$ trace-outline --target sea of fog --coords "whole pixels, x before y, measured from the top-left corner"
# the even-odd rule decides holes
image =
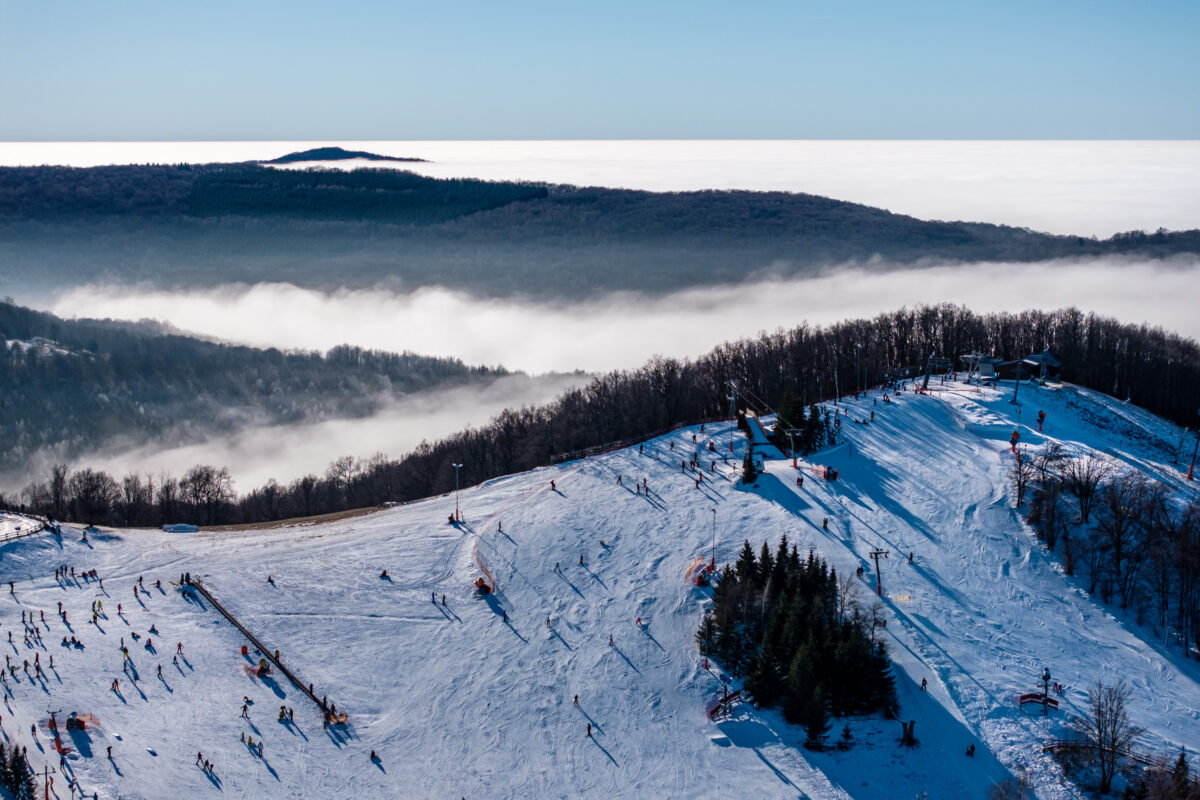
[[[519,376],[501,378],[485,386],[435,390],[397,399],[371,417],[296,424],[249,427],[239,432],[184,446],[166,447],[153,443],[132,448],[115,446],[77,458],[73,465],[102,469],[118,477],[131,472],[158,476],[165,472],[179,476],[198,463],[229,467],[238,492],[253,490],[273,478],[285,484],[306,474],[322,475],[332,460],[346,455],[365,460],[379,452],[397,459],[423,441],[434,441],[465,429],[480,426],[505,409],[545,404],[568,388],[587,379],[578,375],[553,375],[528,380]],[[0,491],[17,493],[36,478],[44,478],[57,458],[42,452],[22,472],[0,475]]]
[[[334,145],[395,156],[420,157],[430,162],[399,165],[432,176],[539,181],[663,191],[713,189],[779,190],[810,193],[879,207],[925,219],[966,220],[1007,224],[1055,233],[1105,237],[1128,230],[1187,229],[1200,227],[1200,141],[683,141],[529,141],[109,142],[0,143],[0,165],[163,163],[261,160],[317,146]]]
[[[814,278],[764,279],[726,287],[690,289],[662,297],[623,293],[572,303],[480,298],[443,288],[428,288],[406,293],[386,289],[322,292],[284,284],[231,285],[185,292],[100,284],[69,289],[44,306],[61,317],[106,317],[128,320],[153,318],[210,338],[256,346],[324,350],[339,344],[460,358],[469,364],[496,365],[534,373],[583,369],[592,372],[637,367],[656,354],[683,358],[700,355],[719,343],[808,322],[820,325],[854,317],[868,317],[906,305],[951,302],[982,312],[1073,306],[1134,323],[1147,323],[1200,339],[1200,259],[1190,256],[1161,261],[1107,259],[1065,260],[1029,264],[989,262],[915,269],[843,267]]]

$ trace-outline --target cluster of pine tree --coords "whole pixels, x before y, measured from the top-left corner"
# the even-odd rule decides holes
[[[840,591],[837,573],[811,551],[804,560],[783,536],[773,556],[765,542],[758,557],[747,540],[735,566],[723,568],[713,593],[713,607],[695,636],[703,653],[717,659],[734,675],[744,676],[745,690],[761,707],[780,705],[787,720],[806,727],[808,747],[822,747],[830,727],[830,716],[881,711],[890,718],[898,712],[898,703],[885,644],[874,639],[872,622],[863,616],[846,591]]]
[[[0,742],[0,787],[8,792],[14,800],[33,800],[37,795],[37,787],[27,761],[20,749],[14,746],[8,747]]]
[[[793,446],[800,455],[806,455],[835,444],[840,431],[840,421],[827,410],[812,404],[806,411],[803,403],[798,401],[791,387],[784,389],[776,411],[778,420],[775,432],[775,445],[789,449]]]

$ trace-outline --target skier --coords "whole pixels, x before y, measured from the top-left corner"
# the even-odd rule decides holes
[[[550,484],[552,491],[556,491],[556,484],[553,478],[550,482]]]
[[[1046,417],[1047,416],[1045,410],[1039,410],[1037,418],[1039,432],[1041,432],[1043,428],[1043,424]]]
[[[580,565],[584,565],[584,557],[582,553],[580,554],[579,563]]]
[[[578,706],[579,702],[579,695],[575,693],[573,700],[573,705]]]
[[[441,603],[444,607],[446,604],[446,595],[442,594]]]
[[[385,569],[381,572],[380,577],[382,579],[386,579],[389,577],[386,569]]]
[[[926,692],[927,688],[927,679],[923,677],[921,683],[921,690]]]
[[[610,647],[615,646],[614,644],[614,640],[612,634],[610,634],[608,643]]]
[[[378,756],[376,754],[374,750],[371,750],[369,758],[369,760],[373,762],[377,760],[378,760]]]
[[[241,717],[249,719],[248,710],[248,704],[244,703],[242,707],[241,713]]]
[[[506,610],[502,610],[502,619],[503,623],[507,623],[508,622]]]
[[[622,475],[618,474],[617,479],[617,485],[623,485],[622,482]]]
[[[587,723],[587,737],[591,738],[592,734],[592,727],[591,722]]]
[[[828,530],[828,517],[824,517],[823,520],[823,528],[824,530]]]

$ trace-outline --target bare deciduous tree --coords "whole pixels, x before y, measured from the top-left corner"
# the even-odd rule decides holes
[[[1065,489],[1078,500],[1080,511],[1081,522],[1086,525],[1089,521],[1091,506],[1100,485],[1111,472],[1111,464],[1093,453],[1078,458],[1065,460],[1061,473]]]
[[[1033,461],[1020,450],[1009,471],[1009,479],[1016,496],[1016,503],[1018,507],[1022,504],[1028,487],[1036,472]]]
[[[1072,726],[1093,749],[1100,774],[1099,790],[1102,795],[1111,789],[1112,781],[1131,746],[1142,730],[1128,718],[1126,705],[1131,695],[1129,688],[1122,682],[1108,685],[1099,680],[1089,691],[1084,715],[1072,720]]]

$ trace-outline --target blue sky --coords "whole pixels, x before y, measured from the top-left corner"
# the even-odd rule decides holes
[[[0,0],[0,140],[512,139],[909,138],[1200,138],[1200,2],[869,2],[526,2],[224,2],[185,3],[120,0]]]

